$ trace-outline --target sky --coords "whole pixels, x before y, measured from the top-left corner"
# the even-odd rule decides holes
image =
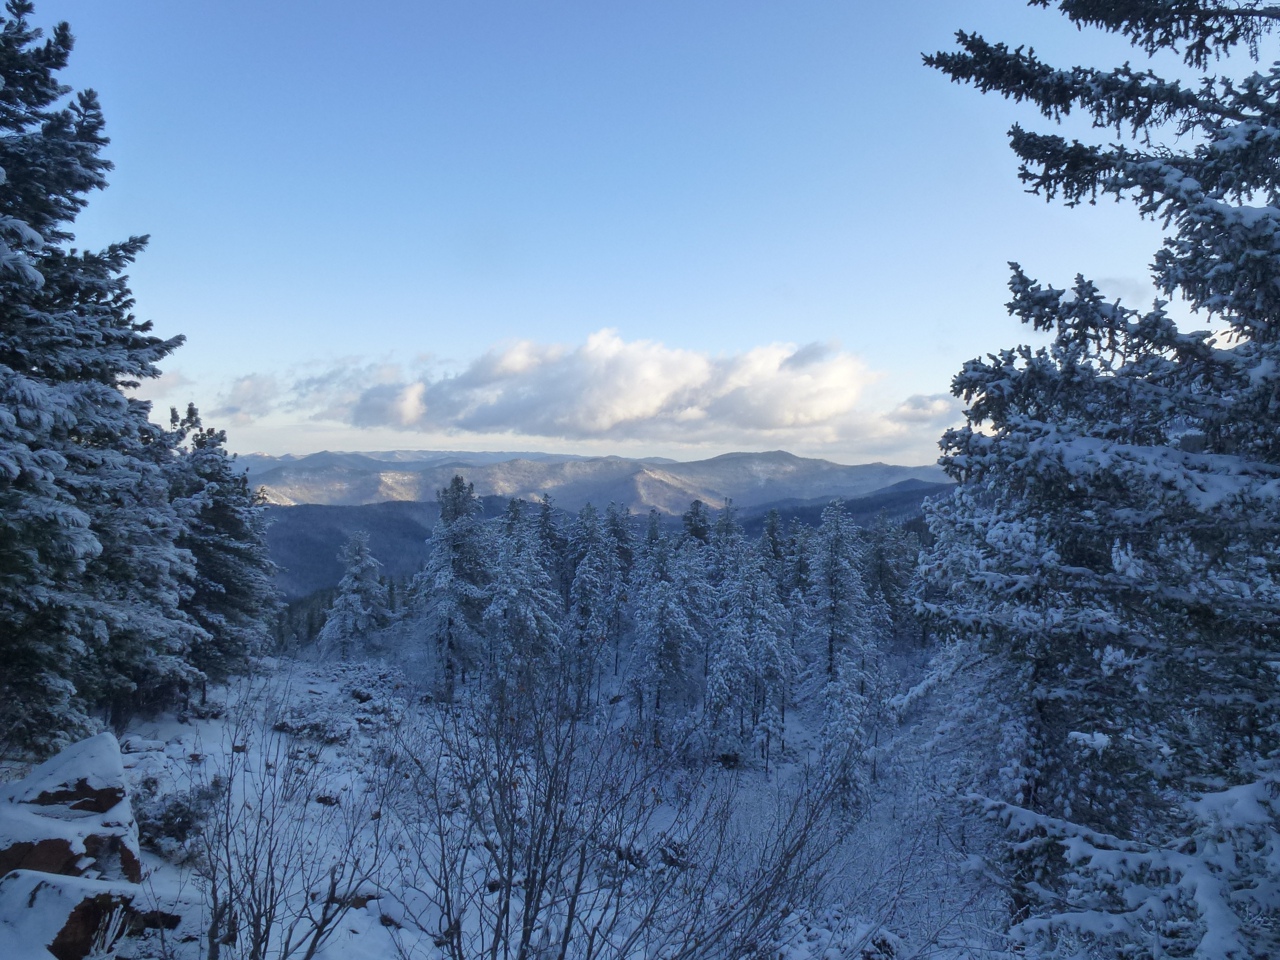
[[[1034,113],[955,84],[921,64],[921,53],[951,48],[956,28],[1034,48],[1052,62],[1110,65],[1141,57],[1116,37],[1078,31],[1057,14],[1009,0],[904,0],[894,5],[837,0],[706,0],[475,2],[263,3],[246,0],[37,0],[36,22],[68,21],[78,42],[64,82],[100,93],[115,170],[76,224],[77,243],[88,248],[143,233],[151,244],[129,273],[139,318],[187,341],[140,392],[161,411],[195,401],[207,424],[225,428],[232,451],[298,455],[323,450],[528,450],[695,459],[735,450],[781,450],[843,462],[931,463],[941,431],[962,418],[949,382],[967,359],[1032,339],[1005,311],[1009,260],[1058,288],[1082,273],[1131,306],[1149,306],[1148,266],[1161,232],[1125,204],[1065,209],[1023,192],[1005,133],[1013,122],[1048,128]],[[1106,140],[1081,126],[1067,133]]]

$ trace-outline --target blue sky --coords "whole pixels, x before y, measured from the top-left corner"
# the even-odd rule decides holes
[[[322,449],[537,449],[693,458],[733,450],[780,449],[842,461],[930,462],[940,430],[958,417],[946,390],[965,359],[1027,339],[1004,309],[1008,260],[1060,287],[1082,272],[1134,305],[1150,300],[1145,271],[1160,234],[1125,205],[1066,210],[1022,193],[1004,134],[1012,121],[1048,123],[922,67],[920,53],[949,47],[955,28],[975,29],[1063,62],[1117,63],[1135,54],[1118,39],[1075,31],[1058,15],[1009,0],[860,2],[489,2],[253,3],[246,0],[44,0],[38,21],[69,20],[78,43],[65,81],[100,91],[111,137],[112,185],[82,214],[77,239],[86,246],[147,232],[152,244],[131,274],[140,316],[188,341],[145,392],[162,408],[192,399],[240,452],[304,453]]]

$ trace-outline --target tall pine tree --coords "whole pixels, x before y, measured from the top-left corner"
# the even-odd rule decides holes
[[[481,663],[484,634],[484,615],[489,599],[488,586],[492,575],[486,533],[480,522],[480,506],[472,486],[460,476],[455,476],[449,486],[438,491],[440,514],[431,537],[431,552],[426,565],[415,577],[411,588],[414,616],[425,634],[424,639],[432,649],[438,670],[438,692],[447,703],[454,699],[459,681],[465,681],[466,673]]]
[[[157,696],[195,675],[185,662],[186,651],[203,633],[178,610],[183,581],[192,575],[192,557],[174,545],[182,526],[168,497],[165,432],[148,422],[149,405],[127,397],[123,390],[159,373],[156,365],[182,342],[157,338],[132,314],[133,302],[123,272],[146,244],[136,237],[97,252],[70,250],[71,226],[90,192],[105,186],[110,163],[102,157],[104,120],[96,96],[88,90],[67,101],[70,90],[56,80],[72,49],[68,25],[59,24],[47,40],[29,22],[31,3],[12,0],[0,22],[0,662],[0,740],[44,751],[91,727],[90,711],[105,710],[118,716],[149,696]]]
[[[345,660],[349,658],[357,646],[375,630],[385,625],[390,620],[386,602],[386,589],[380,578],[381,563],[371,554],[368,532],[361,530],[352,533],[338,555],[344,566],[344,574],[324,625],[316,639],[323,652]]]
[[[925,59],[955,79],[1035,106],[1050,120],[1077,110],[1120,142],[1092,144],[1014,127],[1010,137],[1029,190],[1073,204],[1102,197],[1126,198],[1169,229],[1152,267],[1155,284],[1166,296],[1182,296],[1214,332],[1181,330],[1159,304],[1142,312],[1108,301],[1083,277],[1069,291],[1040,285],[1014,265],[1009,310],[1026,324],[1055,338],[1047,348],[1016,347],[967,364],[952,390],[968,402],[968,424],[944,437],[944,466],[965,488],[931,513],[937,545],[926,564],[935,596],[924,608],[954,641],[950,662],[969,661],[1010,713],[989,809],[1012,829],[1014,931],[1039,952],[1072,956],[1087,946],[1125,956],[1264,956],[1276,951],[1280,911],[1273,861],[1280,818],[1280,702],[1275,665],[1280,658],[1280,497],[1280,67],[1188,84],[1138,69],[1053,68],[1030,52],[961,33],[959,51]],[[1254,2],[1061,0],[1057,5],[1075,24],[1121,33],[1150,54],[1173,49],[1200,70],[1236,51],[1262,56],[1277,10]]]
[[[267,640],[268,625],[279,614],[280,602],[267,547],[265,505],[251,492],[246,472],[236,470],[235,459],[225,450],[226,432],[203,426],[195,406],[191,404],[181,418],[176,409],[171,412],[172,439],[180,453],[172,465],[171,496],[186,505],[187,513],[179,544],[192,553],[196,576],[180,602],[180,608],[204,630],[208,637],[200,639],[190,652],[190,662],[209,680],[220,682],[246,669],[250,655],[261,652]]]

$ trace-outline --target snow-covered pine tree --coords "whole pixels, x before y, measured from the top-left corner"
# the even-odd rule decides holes
[[[250,489],[246,472],[236,470],[234,457],[225,451],[226,432],[203,426],[194,404],[180,418],[176,408],[171,413],[171,430],[180,455],[172,467],[171,496],[186,506],[184,529],[178,544],[191,552],[195,562],[195,580],[180,602],[181,609],[204,629],[209,638],[197,640],[189,654],[190,662],[209,679],[219,683],[246,668],[249,656],[262,650],[271,624],[279,612],[280,602],[267,545],[265,508]]]
[[[360,529],[351,534],[338,555],[344,566],[344,574],[324,625],[317,638],[318,647],[326,654],[344,660],[374,631],[385,625],[390,620],[386,604],[386,592],[379,575],[381,564],[371,553],[368,533]]]
[[[700,500],[693,500],[686,512],[682,516],[682,523],[685,539],[692,539],[703,545],[709,544],[714,527],[714,522],[705,504]]]
[[[788,526],[785,544],[786,556],[783,571],[783,582],[782,591],[786,597],[808,596],[812,593],[814,573],[813,568],[815,529],[809,525],[793,518]]]
[[[906,633],[913,620],[910,590],[919,555],[919,539],[900,524],[889,520],[881,514],[866,532],[867,544],[864,568],[864,579],[873,608],[884,621],[882,641],[891,641]]]
[[[30,2],[13,0],[0,20],[0,662],[0,741],[48,751],[92,726],[87,711],[138,702],[138,688],[153,695],[189,676],[184,649],[200,632],[177,610],[182,580],[190,574],[190,556],[173,546],[180,526],[167,494],[163,431],[147,422],[148,404],[126,398],[122,389],[159,373],[155,364],[177,348],[182,339],[161,340],[135,319],[124,270],[146,243],[136,237],[94,253],[68,249],[72,224],[90,192],[105,186],[103,116],[91,90],[66,102],[69,89],[56,80],[73,46],[68,26],[60,23],[47,40],[29,24]]]
[[[608,631],[614,640],[613,674],[618,675],[621,665],[621,651],[625,633],[630,623],[628,615],[631,592],[631,579],[636,557],[636,541],[633,518],[628,508],[611,502],[606,509],[603,525],[603,533],[615,556],[617,576],[617,591],[610,601],[611,614]]]
[[[1170,230],[1153,262],[1154,283],[1166,296],[1181,296],[1219,333],[1181,331],[1159,305],[1143,313],[1106,300],[1082,277],[1069,292],[1039,285],[1014,266],[1010,310],[1024,322],[1055,337],[1048,349],[1020,347],[967,363],[952,389],[969,403],[968,425],[945,435],[943,464],[965,488],[933,509],[930,524],[939,541],[925,567],[942,599],[924,606],[955,643],[948,659],[975,665],[1011,713],[990,809],[1013,829],[1015,931],[1041,952],[1076,955],[1084,943],[1124,956],[1264,956],[1280,947],[1280,902],[1271,865],[1280,825],[1277,552],[1280,497],[1280,67],[1188,84],[1129,67],[1055,69],[1027,51],[961,33],[961,51],[925,58],[957,80],[1033,104],[1052,120],[1075,109],[1122,142],[1094,145],[1015,127],[1010,138],[1030,190],[1072,204],[1102,196],[1127,198]],[[1077,24],[1122,33],[1147,52],[1175,50],[1200,70],[1241,48],[1265,60],[1276,9],[1254,2],[1061,0],[1058,7]]]
[[[820,525],[812,541],[809,561],[809,599],[812,654],[817,660],[816,666],[829,682],[835,679],[840,655],[848,655],[865,670],[870,670],[875,638],[868,596],[861,572],[864,546],[861,536],[841,501],[835,499],[822,511]]]
[[[707,628],[699,631],[705,644],[701,657],[704,665],[705,682],[704,709],[711,726],[709,734],[717,740],[717,753],[739,755],[746,739],[746,719],[751,687],[746,625],[738,616],[737,591],[729,598],[732,579],[745,551],[744,536],[731,501],[727,499],[713,523],[701,500],[694,501],[682,519],[685,531],[684,545],[690,559],[698,555],[707,586]]]
[[[580,678],[576,685],[582,687],[585,679],[587,690],[618,661],[625,592],[617,550],[594,506],[588,503],[578,514],[569,536],[570,554],[576,558],[570,592],[570,606],[565,626],[567,635],[566,652],[577,662]]]
[[[815,693],[820,706],[822,755],[827,773],[838,777],[843,805],[852,810],[860,801],[867,774],[862,765],[875,735],[884,693],[881,643],[883,638],[882,608],[871,602],[862,573],[866,558],[866,544],[840,499],[823,508],[819,528],[808,543],[808,591],[793,615],[805,616],[804,647],[812,680],[822,683]]]
[[[865,672],[848,653],[843,651],[838,654],[835,674],[823,690],[820,735],[820,759],[824,775],[835,787],[835,801],[845,815],[855,815],[863,810],[870,781],[869,747],[872,741],[872,699],[867,695]]]
[[[558,645],[563,603],[539,552],[542,540],[539,520],[531,523],[525,515],[523,501],[512,499],[496,540],[484,618],[487,654],[483,668],[490,693],[503,708],[511,695],[531,696],[539,676],[548,676],[550,671],[575,670],[579,664],[560,660]]]
[[[706,544],[710,549],[705,551],[705,566],[709,582],[714,592],[727,579],[746,546],[744,531],[738,519],[738,512],[730,498],[726,498],[722,508],[716,517]],[[690,511],[685,516],[686,531],[689,531],[689,517],[694,514],[695,507],[691,505]],[[700,502],[694,502],[700,508]]]
[[[617,554],[622,577],[624,581],[629,579],[635,562],[636,546],[636,538],[633,515],[626,506],[611,502],[605,510],[604,527],[606,535],[611,541]]]
[[[569,606],[569,592],[573,577],[573,560],[571,556],[568,538],[563,529],[560,515],[555,508],[553,498],[547,493],[540,498],[536,523],[537,537],[540,557],[553,586],[561,598],[562,612],[567,611]]]
[[[413,618],[421,627],[424,639],[432,648],[439,674],[439,693],[446,702],[452,702],[460,679],[480,662],[484,635],[483,620],[489,597],[487,588],[491,578],[487,534],[480,522],[480,505],[474,493],[474,487],[461,476],[455,476],[449,486],[438,491],[440,514],[431,537],[432,549],[425,566],[415,577],[411,586]]]
[[[764,564],[767,573],[775,584],[780,598],[785,601],[790,591],[786,588],[787,566],[787,540],[779,512],[775,509],[770,509],[766,516],[761,536],[757,548]]]
[[[773,749],[781,743],[785,713],[797,667],[790,643],[790,622],[761,556],[741,534],[726,524],[713,542],[719,572],[707,667],[707,710],[721,745],[720,753],[742,752],[753,747],[768,766]]]
[[[687,719],[696,702],[700,684],[697,677],[704,639],[698,628],[698,618],[688,610],[689,591],[698,589],[690,584],[700,573],[700,558],[690,546],[699,569],[690,571],[690,553],[675,545],[661,530],[657,510],[651,510],[632,580],[634,630],[630,676],[636,699],[639,722],[646,724],[654,746],[661,745],[670,729]]]

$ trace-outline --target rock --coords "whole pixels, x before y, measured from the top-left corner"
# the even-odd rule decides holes
[[[150,907],[144,911],[134,906],[142,891],[137,828],[125,786],[120,748],[113,735],[105,734],[78,743],[41,765],[20,781],[0,786],[0,957],[21,960],[84,960],[104,933],[116,936],[145,927],[174,928],[181,918]]]
[[[13,802],[44,806],[60,806],[76,812],[106,813],[126,798],[126,792],[120,746],[113,734],[104,733],[72,745],[37,767],[15,784],[8,785],[9,799]]]
[[[93,949],[95,939],[117,910],[121,912],[122,929],[141,918],[132,906],[137,888],[129,884],[76,877],[58,876],[19,869],[0,879],[0,956],[36,960],[83,960]]]
[[[35,870],[58,875],[141,881],[137,828],[125,788],[119,745],[111,734],[103,734],[74,745],[34,769],[25,779],[0,787],[0,877],[14,870]]]
[[[76,875],[82,872],[76,865],[87,854],[75,852],[73,841],[63,837],[54,837],[33,841],[12,842],[8,840],[0,842],[7,845],[0,846],[0,877],[12,871],[23,869],[63,875]],[[5,819],[0,816],[0,832],[7,832]]]

